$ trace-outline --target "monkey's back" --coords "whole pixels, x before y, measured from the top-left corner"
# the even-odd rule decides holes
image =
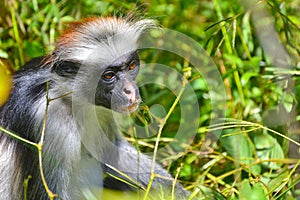
[[[30,61],[14,75],[13,86],[9,100],[0,109],[0,126],[27,140],[34,142],[38,142],[40,135],[38,124],[34,118],[35,111],[33,110],[37,101],[45,95],[46,89],[46,83],[49,78],[50,69],[46,66],[42,67],[43,56]],[[30,181],[35,182],[39,180],[38,167],[38,155],[36,149],[29,145],[15,139],[0,131],[0,186],[1,184],[0,190],[1,198],[8,199],[23,199],[22,182],[29,177],[25,177],[30,174],[32,177]],[[39,194],[41,198],[44,194]],[[43,190],[42,193],[46,193]]]

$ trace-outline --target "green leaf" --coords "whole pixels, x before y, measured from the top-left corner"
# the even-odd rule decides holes
[[[242,23],[242,27],[241,31],[242,29],[243,38],[248,47],[248,49],[251,51],[249,52],[253,52],[254,48],[254,45],[252,35],[252,31],[250,30],[252,30],[250,22],[250,12],[246,12],[244,16],[243,15]]]
[[[241,82],[244,87],[249,81],[252,77],[258,76],[258,74],[253,72],[247,72],[243,74],[241,78]]]
[[[252,149],[246,137],[246,136],[241,133],[242,134],[233,135],[226,137],[222,137],[219,139],[222,144],[226,150],[237,162],[241,162],[245,164],[249,164],[253,162],[254,160]],[[249,168],[252,174],[259,175],[261,170],[259,165],[254,165]],[[224,133],[232,132],[234,130],[224,130]],[[236,131],[240,129],[234,129]]]
[[[207,187],[199,185],[196,189],[191,195],[189,199],[198,199],[202,200],[200,199],[211,200],[225,200],[226,198],[224,197],[219,193]],[[196,198],[193,197],[198,197]]]
[[[248,179],[244,179],[242,183],[240,192],[239,194],[240,200],[266,200],[268,199],[266,194],[265,194],[263,189],[263,185],[259,183],[254,183],[251,187],[250,183]]]
[[[194,90],[205,90],[207,87],[206,83],[204,79],[199,79],[201,78],[197,79],[192,82],[191,83],[192,86]]]
[[[228,152],[236,159],[245,163],[245,164],[249,164],[250,162],[249,158],[251,158],[253,154],[252,153],[249,143],[246,138],[243,134],[239,134],[237,135],[233,135],[226,137],[221,137],[220,140],[223,145],[227,151]],[[224,132],[229,132],[228,130]],[[233,131],[232,129],[231,132]]]
[[[241,58],[236,55],[232,54],[224,54],[224,58],[226,59],[226,63],[233,64],[237,64],[239,67],[243,67],[243,62]]]
[[[268,134],[259,134],[254,137],[254,144],[257,150],[257,154],[259,158],[263,160],[276,159],[283,159],[284,157],[284,153],[280,145],[275,138]],[[267,168],[275,170],[279,169],[282,164],[281,163],[271,162],[265,162],[261,165]]]
[[[7,59],[8,58],[8,54],[4,51],[1,49],[0,50],[0,57],[2,58],[6,58]]]
[[[275,173],[271,174],[267,172],[265,174],[264,172],[265,181],[264,181],[268,186],[268,188],[272,191],[279,192],[277,191],[282,189],[282,188],[286,183],[285,181],[289,174],[289,172],[290,171],[287,170],[283,171],[279,174]],[[270,176],[271,176],[271,178],[267,177]],[[274,176],[276,177],[273,177]]]
[[[291,112],[294,104],[294,98],[293,94],[289,93],[285,93],[283,101],[283,105],[287,112]]]

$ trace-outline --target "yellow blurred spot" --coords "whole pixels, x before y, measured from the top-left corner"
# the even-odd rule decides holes
[[[8,65],[6,65],[1,59],[0,62],[0,106],[4,105],[7,101],[9,97],[12,86],[12,74],[10,70]]]

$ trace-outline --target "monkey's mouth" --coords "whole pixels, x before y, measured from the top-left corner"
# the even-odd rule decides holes
[[[142,100],[138,100],[128,105],[121,107],[121,112],[124,113],[130,113],[135,112],[138,108],[141,101]]]
[[[139,106],[139,103],[141,102],[137,102],[135,103],[134,103],[128,106],[127,107],[126,109],[128,113],[131,113],[137,110]]]
[[[139,104],[134,104],[129,106],[128,105],[127,109],[130,113],[133,112],[138,108]]]

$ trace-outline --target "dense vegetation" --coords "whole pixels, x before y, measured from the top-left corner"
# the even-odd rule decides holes
[[[154,76],[153,82],[162,84],[140,85],[144,101],[143,109],[133,117],[136,126],[152,136],[136,138],[140,133],[127,134],[128,140],[136,144],[142,152],[154,152],[157,131],[161,133],[157,156],[160,162],[190,190],[200,199],[292,199],[300,198],[300,127],[299,123],[300,79],[300,1],[290,0],[241,1],[231,0],[207,0],[203,1],[189,0],[159,0],[124,1],[66,0],[49,2],[44,0],[23,1],[5,0],[0,2],[0,88],[9,84],[3,74],[4,68],[18,70],[26,61],[51,51],[56,38],[65,28],[67,23],[84,17],[96,15],[107,16],[124,16],[130,13],[138,16],[155,19],[161,27],[181,32],[202,46],[206,53],[214,62],[222,84],[219,91],[210,91],[213,80],[208,80],[205,73],[210,74],[203,64],[189,63],[189,54],[184,57],[166,51],[151,49],[141,50],[141,57],[145,63],[158,63],[177,71],[185,77],[194,91],[174,94],[172,89],[161,85],[171,85],[179,80],[181,89],[187,87],[185,81],[180,82],[180,76],[173,72]],[[199,125],[194,133],[185,129],[188,140],[179,140],[177,144],[172,138],[176,137],[180,125],[195,124]],[[188,105],[195,94],[199,111],[196,118],[183,118],[187,112],[194,112],[196,107],[185,105],[183,110],[180,102],[176,103],[176,98],[185,99]],[[154,129],[146,123],[151,123],[164,129]],[[178,48],[185,48],[183,43],[178,42]],[[168,115],[167,121],[162,120]],[[168,146],[171,141],[174,145]]]

